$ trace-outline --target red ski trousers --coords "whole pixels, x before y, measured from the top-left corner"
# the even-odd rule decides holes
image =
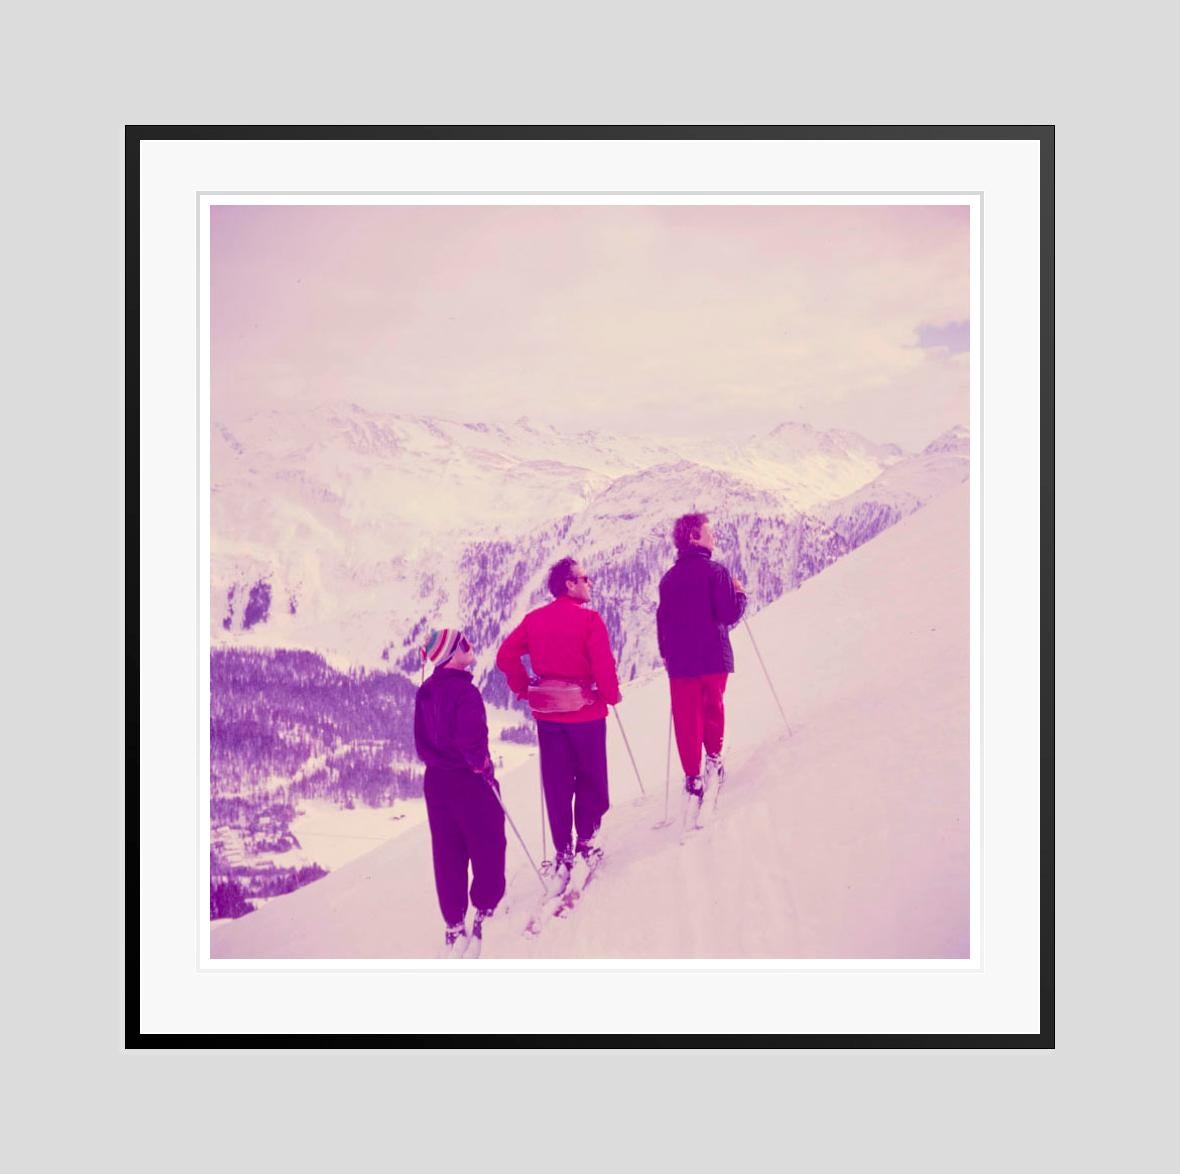
[[[669,677],[673,721],[680,760],[686,777],[701,775],[702,744],[708,754],[720,754],[723,742],[725,717],[723,697],[728,677],[728,673],[716,673],[692,677]]]

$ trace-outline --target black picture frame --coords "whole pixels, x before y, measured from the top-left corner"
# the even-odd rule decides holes
[[[129,125],[125,127],[125,235],[126,583],[125,619],[127,663],[138,667],[140,655],[141,494],[146,490],[140,478],[140,306],[140,145],[151,140],[536,140],[543,139],[718,140],[1030,140],[1039,144],[1040,302],[1040,659],[1040,904],[1039,1031],[1025,1034],[782,1034],[574,1035],[313,1034],[285,1035],[144,1033],[140,1018],[140,814],[140,708],[143,685],[136,671],[129,674],[126,697],[126,748],[125,1048],[130,1049],[216,1048],[577,1049],[953,1049],[1051,1049],[1055,1046],[1054,863],[1054,426],[1055,422],[1054,287],[1054,129],[1053,125],[754,126],[635,125],[591,126],[507,125],[366,126],[254,125]]]

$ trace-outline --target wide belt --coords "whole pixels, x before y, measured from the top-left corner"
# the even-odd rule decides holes
[[[527,699],[534,716],[541,717],[552,714],[577,712],[599,702],[597,690],[590,684],[584,682],[557,678],[542,678],[530,682],[528,690]]]

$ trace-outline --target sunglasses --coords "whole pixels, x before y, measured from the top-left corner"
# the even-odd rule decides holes
[[[571,576],[569,581],[580,582],[591,582],[591,576],[585,575],[579,576]]]

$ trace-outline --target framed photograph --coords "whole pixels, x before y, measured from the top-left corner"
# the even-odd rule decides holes
[[[235,1045],[293,1035],[309,1046],[601,1046],[1052,1047],[1052,757],[1042,754],[1041,647],[1052,638],[1052,127],[127,127],[128,381],[133,551],[128,630],[141,670],[128,733],[128,1046]]]

